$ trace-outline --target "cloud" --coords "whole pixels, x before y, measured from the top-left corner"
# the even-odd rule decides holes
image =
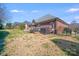
[[[75,16],[74,19],[79,20],[79,16]]]
[[[16,12],[14,13],[23,12],[25,11],[17,10],[10,10],[10,12]]]
[[[30,12],[34,13],[38,13],[40,11],[38,10],[33,10]]]
[[[73,12],[78,12],[79,10],[79,8],[71,8],[66,11],[66,12],[75,13]]]

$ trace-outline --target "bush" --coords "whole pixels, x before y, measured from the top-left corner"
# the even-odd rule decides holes
[[[19,26],[19,29],[24,30],[25,28],[25,24],[21,23]]]
[[[72,30],[68,28],[64,28],[64,29],[63,33],[67,35],[70,34],[71,34]]]

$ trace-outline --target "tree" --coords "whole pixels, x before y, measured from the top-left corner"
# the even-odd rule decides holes
[[[25,24],[24,23],[20,23],[19,25],[19,29],[24,30],[25,28]]]
[[[36,23],[34,19],[33,18],[32,25],[36,25],[34,24]]]
[[[7,23],[6,26],[7,29],[12,29],[13,27],[12,23]]]
[[[74,20],[70,23],[73,24],[77,23],[76,22],[76,20]]]
[[[76,36],[77,32],[79,32],[79,23],[75,22],[77,21],[72,21],[70,25],[70,27],[75,34]]]
[[[3,25],[4,24],[0,23],[0,29],[3,29]]]
[[[68,28],[64,28],[64,32],[67,36],[67,34],[71,34],[72,30]]]
[[[5,9],[4,4],[1,4],[0,2],[0,29],[4,28],[3,27],[4,22],[6,18],[5,12],[6,13]]]
[[[76,35],[79,30],[79,28],[77,26],[74,30],[75,34]]]

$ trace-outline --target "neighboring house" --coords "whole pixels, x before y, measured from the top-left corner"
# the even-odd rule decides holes
[[[41,19],[33,20],[31,27],[33,30],[38,31],[42,33],[49,33],[58,34],[62,34],[64,30],[64,28],[66,28],[67,27],[68,29],[68,24],[67,23],[60,19],[60,18],[49,15],[46,15],[40,18]]]

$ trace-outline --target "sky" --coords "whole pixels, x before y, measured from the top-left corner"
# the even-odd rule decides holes
[[[58,17],[68,23],[70,23],[75,20],[76,21],[79,23],[79,3],[9,3],[5,4],[7,11],[8,9],[8,15],[9,13],[10,17],[9,21],[12,22],[21,22],[26,21],[26,20],[31,22],[33,19],[39,19],[39,18],[48,14],[50,14],[50,15]]]

